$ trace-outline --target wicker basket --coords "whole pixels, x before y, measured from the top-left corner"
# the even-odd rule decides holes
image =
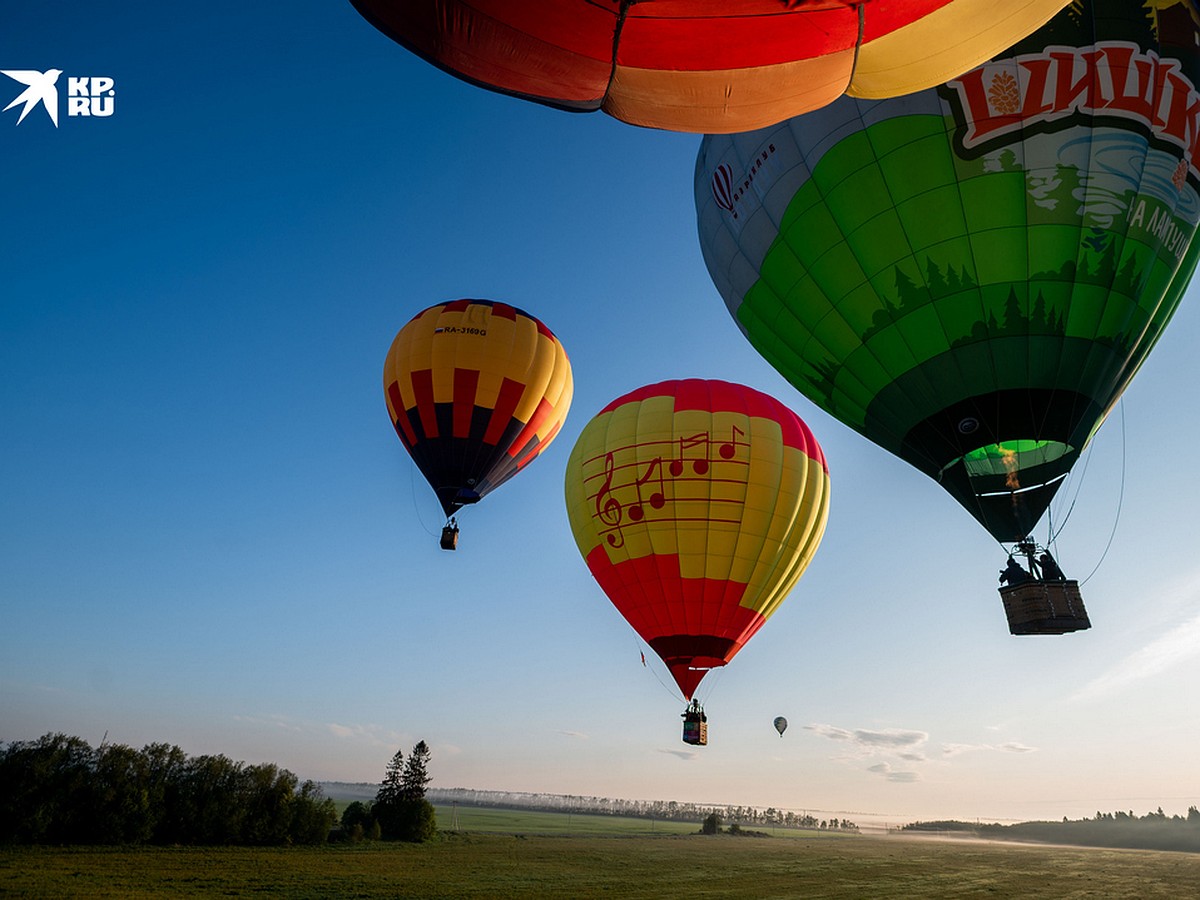
[[[707,721],[685,720],[683,727],[683,741],[689,744],[702,746],[707,744]]]
[[[999,588],[1011,633],[1015,635],[1040,634],[1062,634],[1087,629],[1091,627],[1082,599],[1077,581],[1044,581],[1034,580],[1016,585]]]

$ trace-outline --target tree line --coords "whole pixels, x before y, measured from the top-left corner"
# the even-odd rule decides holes
[[[103,742],[95,749],[81,738],[49,733],[37,740],[0,744],[0,843],[60,844],[261,845],[312,844],[325,842],[337,818],[336,806],[312,780],[301,783],[294,774],[271,763],[248,765],[221,755],[188,756],[179,747],[157,742],[140,749]]]
[[[907,831],[954,831],[976,834],[981,837],[1027,841],[1039,841],[1084,846],[1200,852],[1200,809],[1192,805],[1185,816],[1177,815],[1167,816],[1161,808],[1139,817],[1131,811],[1097,812],[1094,818],[1071,820],[1065,817],[1060,821],[1029,821],[1010,825],[965,823],[960,821],[919,822],[904,826]]]

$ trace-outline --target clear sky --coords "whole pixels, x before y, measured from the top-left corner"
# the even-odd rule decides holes
[[[112,78],[112,116],[88,118],[5,111],[0,125],[0,741],[58,732],[138,746],[157,740],[253,763],[271,761],[313,780],[378,781],[394,751],[427,740],[435,786],[773,806],[888,818],[1071,818],[1116,809],[1181,813],[1199,800],[1200,566],[1192,450],[1199,445],[1196,287],[1059,497],[1054,516],[1071,515],[1056,547],[1067,574],[1083,579],[1092,630],[1062,637],[1011,637],[995,587],[1005,552],[934,483],[816,409],[758,357],[738,331],[705,271],[696,235],[692,178],[699,137],[636,129],[601,115],[566,114],[471,87],[423,63],[380,34],[342,0],[268,4],[45,3],[0,5],[0,67]],[[610,400],[638,386],[680,376],[736,380],[778,397],[808,421],[830,460],[832,501],[827,537],[794,593],[733,662],[702,685],[711,743],[697,750],[680,742],[680,701],[666,673],[593,582],[571,538],[562,498],[566,458],[584,424]],[[562,339],[574,367],[576,399],[560,437],[528,470],[463,515],[459,551],[438,550],[439,507],[390,426],[380,376],[392,336],[419,309],[457,296],[504,300],[538,315]],[[23,85],[0,76],[0,106],[16,97]],[[771,725],[779,714],[792,724],[781,739]]]

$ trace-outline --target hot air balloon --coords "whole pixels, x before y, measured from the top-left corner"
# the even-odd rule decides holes
[[[591,573],[618,611],[666,664],[685,699],[689,701],[707,672],[729,662],[783,601],[810,562],[825,530],[830,482],[823,453],[804,421],[776,400],[751,388],[721,381],[688,379],[663,382],[634,390],[612,401],[585,426],[569,458],[565,479],[566,508],[574,537]],[[698,729],[704,716],[697,703],[685,713],[685,741],[691,712],[695,743],[705,743]]]
[[[455,513],[465,505],[475,503],[523,469],[554,440],[567,414],[573,393],[572,369],[561,343],[539,319],[509,304],[479,299],[461,299],[432,305],[412,318],[397,334],[386,357],[383,380],[387,405],[396,433],[435,492],[447,519],[440,542],[444,550],[456,548],[458,529]]]
[[[935,89],[876,103],[846,99],[770,129],[703,139],[694,176],[700,240],[707,267],[739,327],[757,350],[798,389],[824,410],[934,479],[999,542],[1015,542],[1018,557],[1029,550],[1030,534],[1077,459],[1174,314],[1197,260],[1193,236],[1198,221],[1196,91],[1200,33],[1194,2],[1081,1],[999,57]],[[1049,579],[1035,577],[1041,598],[1032,610],[1009,610],[1013,633],[1073,630],[1090,624],[1065,587],[1043,592]]]
[[[780,716],[775,718],[773,724],[780,737],[782,737],[788,726],[787,718]]]
[[[602,109],[620,120],[638,125],[684,132],[736,132],[764,126],[821,106],[844,94],[870,98],[887,97],[935,86],[984,61],[1049,20],[1069,0],[797,0],[383,0],[351,0],[362,16],[387,36],[437,66],[473,84],[574,112]]]

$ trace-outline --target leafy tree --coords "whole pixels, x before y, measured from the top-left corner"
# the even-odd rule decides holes
[[[334,806],[312,781],[298,789],[296,776],[271,764],[248,767],[220,755],[189,759],[179,748],[156,743],[138,751],[123,745],[104,744],[94,750],[81,739],[49,734],[37,741],[0,745],[0,842],[130,844],[147,842],[193,844],[279,844],[324,842],[337,815]]]
[[[341,826],[346,838],[354,842],[373,837],[378,839],[380,828],[372,812],[371,806],[360,801],[354,801],[348,805],[341,815]]]
[[[399,809],[398,822],[399,828],[397,836],[400,840],[419,843],[431,840],[437,835],[436,811],[430,801],[423,799],[405,801]]]
[[[97,749],[93,773],[92,790],[91,840],[100,843],[135,844],[149,840],[154,831],[159,808],[153,806],[147,786],[149,779],[149,765],[145,755],[127,746],[106,744]]]
[[[323,796],[321,789],[315,782],[308,780],[301,785],[293,800],[293,810],[289,825],[288,843],[315,844],[327,841],[332,827],[337,818],[336,807],[332,800]]]
[[[720,825],[721,821],[720,817],[716,812],[712,812],[703,820],[701,832],[707,835],[714,835],[720,833]]]

